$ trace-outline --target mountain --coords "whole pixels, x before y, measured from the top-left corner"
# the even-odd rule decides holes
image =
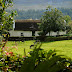
[[[13,9],[17,8],[18,9],[22,9],[26,10],[31,9],[47,9],[45,8],[49,5],[52,5],[54,7],[59,7],[72,8],[72,0],[14,0],[14,4]]]

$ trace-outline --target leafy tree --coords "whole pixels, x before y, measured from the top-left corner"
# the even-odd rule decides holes
[[[64,18],[67,24],[69,21],[71,21],[71,17],[69,15],[65,15]]]
[[[64,18],[62,17],[64,17],[62,13],[62,12],[55,8],[53,10],[49,5],[48,8],[47,8],[45,13],[44,11],[44,14],[42,18],[41,19],[40,29],[41,29],[40,35],[45,36],[49,31],[49,36],[50,34],[51,31],[57,32],[55,31],[65,30],[65,25],[66,27],[64,20]]]
[[[65,15],[69,15],[72,19],[72,8],[58,8],[61,12],[62,10],[62,13]]]
[[[69,33],[70,32],[72,27],[71,24],[71,17],[69,15],[65,15],[64,18],[65,20],[67,33]]]
[[[67,29],[67,33],[70,34],[72,33],[72,21],[71,19],[68,23]]]
[[[15,12],[13,11],[10,13],[6,12],[6,9],[9,7],[13,5],[13,0],[0,0],[0,30],[3,30],[1,31],[6,30],[10,30],[12,27],[13,22],[14,18],[13,19],[14,15],[16,15],[16,10]]]

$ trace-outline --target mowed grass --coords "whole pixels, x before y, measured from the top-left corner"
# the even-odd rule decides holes
[[[24,54],[24,48],[25,50],[27,55],[29,54],[27,53],[33,49],[30,49],[30,45],[34,44],[35,41],[28,41],[20,42],[22,41],[18,42],[20,41],[16,41],[16,44],[15,41],[8,41],[6,45],[8,47],[13,49],[11,50],[15,53],[20,54],[23,56]],[[19,49],[13,48],[11,47],[14,47],[15,46]],[[17,43],[17,47],[16,45]]]
[[[45,51],[49,51],[50,49],[55,50],[53,49],[57,50],[57,54],[60,55],[64,55],[68,57],[72,58],[72,40],[62,40],[64,41],[60,41],[48,42],[42,42],[42,44],[41,49],[42,47]],[[33,49],[30,49],[30,45],[34,44],[35,41],[33,40],[29,41],[19,42],[20,41],[16,42],[17,44],[18,50],[13,49],[13,52],[20,54],[23,56],[24,54],[24,47],[26,51],[27,56],[29,54],[27,53]],[[15,42],[13,41],[8,41],[6,45],[6,46],[10,47],[15,46]]]

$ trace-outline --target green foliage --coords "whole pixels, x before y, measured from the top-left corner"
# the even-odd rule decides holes
[[[69,15],[71,18],[72,20],[72,8],[58,8],[61,12],[62,10],[63,15]]]
[[[33,47],[32,51],[29,52],[29,56],[26,55],[25,48],[24,51],[25,52],[23,58],[19,55],[13,52],[12,50],[13,48],[18,49],[17,48],[16,46],[12,46],[14,47],[12,48],[6,47],[6,42],[4,42],[4,43],[0,48],[0,71],[6,71],[4,72],[8,71],[12,72],[10,71],[23,72],[54,72],[52,71],[57,72],[71,72],[71,63],[72,63],[71,59],[65,58],[60,55],[56,55],[56,51],[54,50],[49,50],[48,52],[43,50],[41,47],[41,43],[39,42],[35,43],[34,47]]]
[[[67,34],[71,31],[71,27],[69,23],[71,22],[71,17],[69,15],[65,15],[64,18],[66,26],[66,30]]]
[[[72,32],[72,21],[71,19],[68,23],[67,34],[71,34]]]
[[[1,35],[0,37],[0,45],[2,42],[3,37]]]
[[[57,56],[54,49],[54,51],[50,50],[51,51],[46,52],[42,49],[39,47],[41,46],[37,47],[37,45],[36,45],[33,50],[33,51],[28,52],[30,53],[30,57],[26,57],[21,68],[20,72],[25,72],[23,71],[28,72],[63,72],[65,68],[65,72],[66,70],[66,65],[67,67],[66,59],[65,58],[61,58],[58,54]],[[68,69],[68,71],[69,71],[69,70]],[[70,70],[70,72],[71,72],[71,71]]]
[[[10,8],[13,4],[13,1],[12,3],[13,0],[0,0],[0,8],[1,6],[0,13],[0,30],[4,30],[2,29],[8,30],[12,29],[12,26],[14,18],[13,19],[14,15],[16,15],[16,12],[12,11],[11,14],[7,12],[6,13],[6,9],[10,6]]]
[[[14,71],[18,72],[23,62],[23,57],[21,55],[17,54],[12,51],[13,48],[17,49],[17,47],[16,46],[11,48],[7,47],[6,46],[7,41],[3,40],[1,45],[0,46],[0,71],[3,72],[10,72],[8,71],[13,72]]]
[[[67,24],[71,21],[71,17],[69,15],[65,15],[64,18]]]
[[[64,68],[64,65],[59,61],[64,60],[60,57],[58,56],[54,56],[47,61],[41,62],[38,66],[36,70],[36,71],[41,72],[45,72],[43,71],[48,72],[54,72],[52,71],[56,72],[60,72],[59,71],[61,72]]]
[[[72,36],[70,36],[66,35],[68,36],[64,36],[52,37],[46,37],[45,41],[47,42],[50,41],[56,41],[67,40],[71,40],[72,38]]]
[[[59,40],[59,37],[55,38],[57,37],[53,38],[55,37],[47,37],[47,39],[45,43],[43,40],[41,48],[45,50],[45,51],[49,51],[50,49],[53,50],[54,50],[54,49],[58,51],[57,53],[56,51],[57,55],[66,55],[63,57],[67,57],[66,56],[71,58],[72,60],[72,53],[71,55],[72,47],[72,40],[65,40],[67,39],[60,41],[51,41],[56,39]],[[31,49],[30,48],[30,44],[31,46],[34,42],[34,40],[32,40],[28,41],[21,42],[20,40],[20,42],[18,41],[16,42],[17,44],[18,50],[13,50],[15,49],[12,50],[14,53],[21,54],[23,57],[24,53],[23,54],[24,50],[25,47],[26,54],[29,56],[28,52],[33,50]],[[6,45],[6,46],[10,47],[15,46],[15,42],[16,41],[8,41]],[[66,37],[65,36],[65,38],[66,38]],[[63,39],[63,38],[62,37],[62,39]],[[70,39],[70,38],[69,37],[69,39]],[[49,41],[48,42],[48,40],[49,40]]]
[[[66,25],[65,25],[62,12],[55,8],[56,9],[51,9],[53,8],[49,7],[46,9],[46,13],[45,11],[44,14],[41,20],[41,24],[40,27],[41,31],[40,35],[46,35],[49,31],[49,35],[50,35],[50,31],[54,31],[54,32],[62,30],[65,30]]]
[[[22,57],[19,56],[21,55],[15,54],[13,53],[11,48],[7,47],[5,47],[5,46],[7,42],[7,40],[4,40],[4,38],[0,45],[0,71],[5,72],[11,71],[9,72],[13,71],[17,71],[18,72],[18,70],[20,67],[22,63]],[[14,18],[13,18],[15,14],[16,16],[16,12],[13,12],[12,10],[11,14],[7,13],[6,11],[7,7],[12,6],[13,5],[13,1],[12,3],[13,0],[0,0],[0,29],[2,33],[4,30],[10,30],[12,26]],[[14,48],[15,48],[15,47],[14,46]]]

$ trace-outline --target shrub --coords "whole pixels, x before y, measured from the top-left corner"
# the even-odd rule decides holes
[[[72,38],[72,36],[60,36],[58,37],[47,37],[46,36],[45,41],[55,41],[66,40],[71,40]]]
[[[72,72],[71,71],[70,69],[67,69],[67,64],[69,63],[65,58],[61,58],[61,56],[60,55],[56,55],[55,50],[53,51],[51,50],[47,52],[40,48],[41,45],[37,44],[39,45],[35,45],[33,51],[28,52],[30,53],[30,56],[29,57],[25,57],[27,58],[25,59],[21,68],[20,72],[65,72],[63,71],[67,72],[65,71],[70,72],[68,71]]]
[[[13,48],[17,48],[16,49],[18,48],[15,46],[11,48],[5,46],[7,42],[8,41],[3,40],[2,44],[0,48],[0,71],[5,72],[10,72],[14,71],[18,72],[22,64],[23,59],[20,55],[16,54],[13,52],[12,51]]]

